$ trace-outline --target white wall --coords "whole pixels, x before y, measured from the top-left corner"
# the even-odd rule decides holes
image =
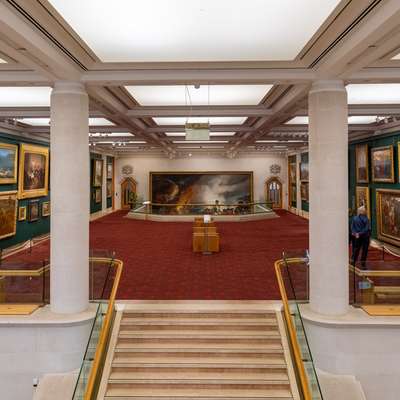
[[[121,203],[120,196],[120,184],[123,179],[121,172],[122,166],[130,164],[133,168],[133,178],[138,182],[138,195],[144,200],[149,200],[149,172],[154,171],[253,171],[254,183],[254,200],[264,202],[265,200],[264,187],[265,181],[271,177],[270,168],[271,164],[279,164],[281,167],[281,172],[278,176],[281,180],[283,184],[283,198],[284,202],[283,206],[286,207],[287,177],[286,157],[277,155],[261,155],[263,156],[243,157],[232,159],[218,157],[204,156],[196,156],[171,160],[167,158],[155,157],[133,156],[118,157],[116,160],[116,180],[115,184],[116,208],[120,208]]]

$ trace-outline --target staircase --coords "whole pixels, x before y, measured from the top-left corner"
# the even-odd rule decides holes
[[[299,399],[285,339],[280,333],[284,330],[280,313],[274,310],[174,310],[160,311],[131,309],[127,308],[122,312],[118,312],[100,392],[99,399],[118,400],[139,399],[144,400],[197,399],[208,400]]]

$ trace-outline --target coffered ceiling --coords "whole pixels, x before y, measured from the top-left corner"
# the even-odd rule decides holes
[[[153,0],[143,1],[113,0],[5,0],[0,3],[0,128],[4,131],[18,131],[42,138],[49,137],[50,97],[51,88],[56,80],[78,80],[86,85],[90,99],[89,133],[91,143],[103,149],[121,154],[128,153],[164,154],[169,157],[181,157],[188,153],[205,152],[230,157],[243,153],[286,151],[307,145],[307,95],[312,82],[319,79],[343,79],[347,86],[349,105],[349,140],[396,127],[398,115],[400,121],[400,2],[396,0],[249,0],[245,1],[211,0]],[[184,137],[185,122],[209,122],[211,133],[210,141],[187,143]]]

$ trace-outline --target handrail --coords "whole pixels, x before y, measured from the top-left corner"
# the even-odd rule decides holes
[[[355,267],[352,265],[349,266],[350,271],[354,272],[357,276],[366,277],[400,277],[400,270],[361,270],[357,267]]]
[[[287,324],[289,335],[293,350],[294,359],[299,376],[302,392],[305,400],[312,400],[309,382],[306,373],[301,355],[300,347],[298,341],[296,333],[292,319],[289,307],[286,291],[283,280],[281,268],[286,263],[282,259],[275,262],[275,270],[283,305],[284,313]],[[302,262],[305,260],[302,258],[293,258],[285,260],[287,264],[292,264]]]
[[[213,203],[207,204],[209,203],[183,203],[185,204],[179,203],[156,203],[150,202],[152,203],[145,204],[143,205],[160,206],[172,207],[181,206],[205,206],[210,207],[235,206],[244,206],[261,205],[271,203],[269,202],[257,202],[235,203],[231,204],[227,203],[221,203],[217,204]]]
[[[108,304],[105,320],[101,330],[95,354],[86,389],[84,397],[84,400],[94,400],[94,396],[96,396],[95,388],[96,382],[102,372],[102,360],[104,356],[107,344],[107,340],[111,326],[113,311],[114,311],[115,299],[123,267],[123,261],[114,259],[111,266],[116,267],[116,272],[113,285]],[[92,261],[106,262],[111,260],[105,258],[93,258]]]

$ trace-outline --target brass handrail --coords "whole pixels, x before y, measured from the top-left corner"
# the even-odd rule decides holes
[[[306,374],[304,364],[301,356],[301,352],[292,318],[289,307],[286,291],[283,280],[282,273],[281,269],[285,263],[282,259],[275,262],[275,270],[279,288],[282,300],[284,313],[287,324],[290,339],[293,351],[294,359],[295,363],[298,373],[300,381],[302,392],[305,400],[312,400],[309,382]],[[293,258],[291,259],[287,259],[285,264],[292,264],[301,262],[305,262],[303,258]]]
[[[352,266],[351,264],[348,268],[358,276],[365,277],[400,277],[400,270],[361,270],[357,267]]]
[[[102,362],[106,349],[111,327],[113,313],[114,311],[115,299],[123,267],[123,262],[120,260],[112,260],[112,266],[116,268],[116,272],[105,318],[100,334],[93,362],[88,381],[84,397],[84,400],[94,400],[97,395],[96,390],[96,383],[97,379],[101,378],[102,368]],[[104,258],[92,258],[93,261],[104,262],[110,261],[110,259]]]
[[[174,207],[178,206],[182,207],[191,206],[200,206],[211,207],[236,206],[245,206],[262,205],[266,205],[272,203],[270,202],[250,202],[246,203],[235,203],[231,204],[227,203],[221,203],[217,204],[213,203],[207,204],[209,203],[187,203],[183,204],[179,203],[153,203],[143,204],[141,205],[157,206]]]

